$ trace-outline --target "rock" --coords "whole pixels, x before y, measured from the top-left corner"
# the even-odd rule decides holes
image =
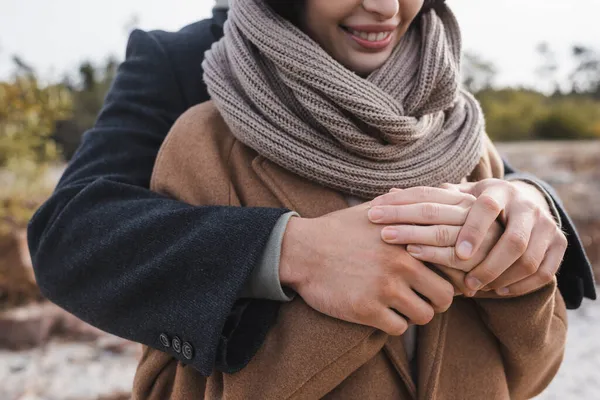
[[[34,303],[10,309],[0,313],[0,348],[19,350],[40,346],[55,336],[77,341],[93,341],[108,334],[82,321],[68,312],[48,302]]]
[[[0,348],[6,348],[14,350],[20,350],[39,346],[47,341],[55,324],[55,316],[52,310],[54,307],[49,304],[39,304],[35,303],[25,306],[16,308],[0,313]]]
[[[25,304],[32,301],[40,300],[42,297],[36,283],[31,260],[27,244],[26,233],[25,229],[16,229],[12,231],[4,234],[0,234],[0,309]]]

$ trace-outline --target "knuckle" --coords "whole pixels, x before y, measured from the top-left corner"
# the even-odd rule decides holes
[[[418,200],[423,201],[424,201],[428,200],[431,196],[432,192],[432,188],[423,186],[418,188],[417,189],[416,195]]]
[[[381,297],[385,299],[391,299],[396,297],[397,296],[398,292],[396,288],[391,282],[392,280],[388,278],[384,278],[382,277],[380,285],[380,289]]]
[[[520,264],[521,264],[524,271],[530,275],[531,275],[537,272],[540,264],[536,258],[530,255],[522,257]]]
[[[440,246],[446,246],[450,244],[451,236],[448,228],[443,226],[437,226],[435,229],[435,237],[436,243]]]
[[[444,312],[448,310],[452,304],[454,297],[454,286],[448,282],[444,289],[440,294],[440,298],[435,305],[438,312]]]
[[[508,244],[513,251],[519,254],[523,254],[527,250],[528,242],[527,238],[524,232],[518,230],[510,232],[507,236],[507,240]]]
[[[359,321],[365,321],[369,320],[372,316],[372,312],[371,308],[368,303],[363,302],[359,301],[352,301],[351,304],[351,310],[355,317]]]
[[[436,204],[424,204],[421,210],[422,213],[422,217],[427,221],[432,221],[438,219],[440,213],[440,209],[438,205]]]
[[[453,248],[452,250],[448,260],[448,266],[453,269],[461,269],[462,260],[461,260],[457,257],[456,252]]]
[[[485,233],[481,227],[477,225],[472,223],[467,223],[469,224],[464,225],[465,239],[472,241],[476,239],[482,238],[485,234]]]
[[[408,328],[408,324],[403,319],[398,321],[397,321],[390,326],[386,329],[384,329],[385,332],[392,336],[400,336],[404,334]]]
[[[414,317],[412,318],[412,322],[413,322],[418,325],[425,325],[429,323],[434,317],[435,313],[432,307],[428,306],[427,306],[415,313]]]
[[[484,266],[484,267],[477,271],[477,275],[472,275],[477,278],[484,285],[485,285],[491,282],[497,277],[496,274],[490,267]]]
[[[461,206],[465,208],[469,208],[473,206],[477,199],[476,197],[470,194],[464,194],[463,198],[459,204]]]
[[[537,272],[537,275],[539,279],[542,284],[547,284],[553,281],[555,274],[551,271],[546,269],[542,269]]]
[[[418,276],[419,274],[419,269],[417,265],[419,265],[417,263],[409,262],[404,262],[401,267],[402,271],[402,274],[406,276],[408,278],[412,279]]]
[[[489,195],[482,195],[479,199],[480,202],[485,211],[490,212],[488,213],[499,214],[502,210],[502,209],[500,205],[497,201],[496,199]]]
[[[568,246],[568,240],[564,233],[557,228],[558,238],[558,243],[565,251]]]

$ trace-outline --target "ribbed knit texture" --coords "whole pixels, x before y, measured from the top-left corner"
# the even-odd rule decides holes
[[[261,0],[232,0],[224,38],[207,52],[204,65],[205,79],[211,96],[234,135],[241,141],[275,163],[313,181],[352,195],[369,198],[385,193],[392,187],[437,186],[446,182],[457,183],[478,165],[484,149],[484,119],[477,101],[469,94],[459,88],[460,76],[461,37],[458,24],[452,12],[444,5],[423,14],[405,34],[385,64],[366,78],[362,78],[339,63],[302,31],[276,14]]]

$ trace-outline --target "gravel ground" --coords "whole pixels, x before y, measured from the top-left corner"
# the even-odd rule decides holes
[[[43,347],[32,350],[18,352],[0,351],[0,400],[93,400],[116,393],[127,393],[131,387],[139,353],[139,346],[108,337],[92,342],[68,342],[53,340]],[[537,400],[566,399],[600,399],[600,302],[586,302],[579,310],[569,312],[569,335],[565,359],[558,375],[549,387]]]
[[[139,353],[139,345],[107,337],[95,342],[69,342],[54,340],[42,347],[31,350],[16,352],[0,351],[0,399],[5,400],[95,400],[105,396],[107,397],[120,393],[130,393]]]

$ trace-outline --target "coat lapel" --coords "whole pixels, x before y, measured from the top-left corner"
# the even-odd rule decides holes
[[[256,156],[252,163],[253,170],[260,179],[277,198],[284,207],[297,212],[304,218],[314,218],[349,207],[349,205],[343,194],[331,189],[317,184],[299,176],[281,167],[262,156]],[[410,369],[401,337],[389,337],[385,345],[385,352],[408,389],[413,398],[416,398],[416,386],[411,376]],[[332,361],[341,356],[338,354],[331,354]]]
[[[429,324],[419,327],[419,335],[417,352],[418,362],[418,400],[432,400],[437,398],[437,392],[442,363],[442,355],[444,354],[446,343],[446,333],[449,315],[447,312],[442,314],[437,314]]]
[[[252,167],[254,171],[261,180],[278,199],[284,207],[297,212],[304,218],[315,218],[336,211],[347,208],[348,204],[343,195],[334,190],[317,184],[299,176],[275,164],[262,156],[257,156],[252,163]]]

